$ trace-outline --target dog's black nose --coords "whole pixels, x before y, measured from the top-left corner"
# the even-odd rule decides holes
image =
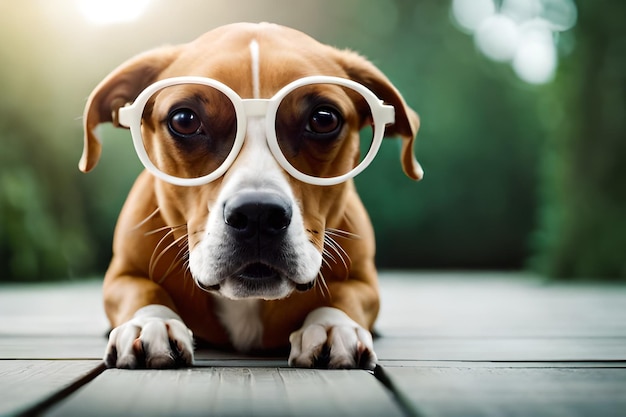
[[[247,191],[238,193],[226,201],[224,208],[224,221],[229,226],[241,237],[245,239],[250,239],[260,235],[268,235],[273,236],[281,234],[285,232],[291,221],[292,215],[292,210],[291,205],[286,198],[274,192],[262,191]]]

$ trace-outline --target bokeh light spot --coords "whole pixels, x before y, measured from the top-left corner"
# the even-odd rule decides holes
[[[495,0],[452,0],[451,14],[459,29],[472,35],[479,51],[493,61],[510,63],[516,75],[523,81],[533,84],[543,84],[549,82],[554,78],[558,65],[557,40],[560,34],[574,27],[577,20],[577,9],[573,0],[502,0],[497,7]],[[560,50],[571,52],[572,42],[569,42],[570,51],[565,44]]]
[[[504,15],[497,15],[491,16],[484,20],[477,30],[474,38],[477,45],[483,54],[493,60],[502,62],[511,60],[515,54],[517,48],[519,37],[519,32],[517,24],[510,18]]]
[[[470,33],[476,30],[485,19],[495,13],[495,5],[493,0],[453,0],[452,7],[452,15],[460,27],[470,32]]]
[[[543,84],[552,80],[555,74],[557,66],[557,56],[552,34],[546,27],[536,26],[532,26],[522,31],[519,45],[512,63],[513,68],[516,74],[523,80],[529,83],[536,84]]]

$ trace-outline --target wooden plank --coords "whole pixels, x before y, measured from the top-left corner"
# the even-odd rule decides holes
[[[76,381],[88,375],[100,365],[100,361],[31,361],[13,360],[11,361],[0,361],[0,415],[14,415],[24,411],[28,408],[32,407],[72,385]]]
[[[273,368],[194,368],[174,371],[136,371],[108,370],[67,400],[50,410],[49,416],[119,415],[130,416],[166,416],[181,415],[244,416],[248,415],[263,416],[402,416],[401,412],[386,389],[368,372],[343,370],[331,371]]]
[[[0,335],[0,360],[13,359],[99,359],[103,357],[106,347],[107,339],[103,334],[99,337],[84,337],[59,335],[55,336],[35,336],[31,337],[23,336],[13,336],[9,337]]]
[[[265,358],[252,357],[248,358],[242,357],[231,359],[226,358],[216,359],[195,359],[195,366],[202,367],[227,367],[250,368],[265,368],[269,367],[284,368],[288,368],[287,358],[283,359]]]
[[[626,361],[590,362],[554,362],[550,361],[538,362],[528,362],[524,361],[516,362],[496,362],[440,361],[416,361],[394,360],[382,360],[378,362],[384,369],[395,367],[432,368],[508,368],[512,369],[523,368],[581,368],[622,368],[626,369]]]
[[[519,274],[486,273],[426,274],[382,272],[381,277],[382,309],[376,328],[385,336],[422,336],[441,337],[445,336],[540,337],[570,337],[626,335],[626,285],[549,285],[537,278]],[[24,286],[0,286],[0,335],[88,335],[99,336],[107,331],[108,325],[102,309],[101,284],[98,280],[82,283]]]
[[[626,284],[607,285],[595,284],[549,284],[536,277],[515,273],[508,274],[498,273],[382,273],[380,279],[382,306],[376,328],[383,336],[396,337],[416,336],[423,337],[496,337],[502,338],[603,337],[626,336]]]
[[[102,305],[101,282],[97,281],[89,281],[77,283],[25,285],[0,285],[0,335],[9,336],[54,336],[58,335],[83,337],[88,335],[98,337],[106,333],[108,326]]]
[[[380,360],[428,360],[469,361],[620,361],[626,361],[626,337],[586,338],[467,338],[393,338],[381,337],[375,340],[375,350]]]
[[[402,415],[397,400],[407,398],[420,415],[609,415],[625,406],[626,338],[626,286],[554,285],[516,274],[382,274],[381,281],[383,304],[377,328],[383,336],[375,340],[376,350],[393,385],[401,394],[394,398],[371,374],[361,371],[325,371],[286,369],[286,357],[253,357],[218,351],[197,352],[198,368],[170,371],[130,371],[108,370],[48,411],[55,415],[148,415],[206,414],[226,415]],[[101,305],[100,282],[68,285],[0,288],[0,358],[100,358],[106,343],[106,323]],[[11,407],[7,412],[57,394],[90,370],[61,366],[67,361],[20,361],[7,361],[15,367],[0,366],[0,403]],[[13,388],[32,394],[16,406],[4,399],[20,400]],[[93,367],[98,361],[77,361]]]
[[[579,416],[608,417],[623,416],[626,409],[626,368],[502,368],[486,367],[478,368],[473,365],[454,367],[385,368],[384,372],[419,416],[465,417],[470,416],[517,416],[521,417],[562,416],[575,417]]]

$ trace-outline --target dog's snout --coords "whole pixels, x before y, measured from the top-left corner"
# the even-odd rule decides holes
[[[238,193],[226,201],[224,208],[224,220],[227,225],[241,237],[247,239],[253,238],[259,235],[278,235],[285,232],[291,222],[292,214],[292,210],[291,205],[288,200],[275,192],[259,191],[249,191]]]

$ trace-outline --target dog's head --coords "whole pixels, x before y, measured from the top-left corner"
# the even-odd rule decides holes
[[[352,192],[351,177],[367,165],[376,150],[376,140],[384,136],[400,136],[403,140],[401,160],[406,175],[419,180],[423,173],[411,150],[420,121],[386,77],[368,61],[357,54],[326,46],[295,30],[268,24],[237,24],[219,28],[186,45],[159,48],[132,59],[113,71],[91,94],[85,112],[85,146],[79,169],[86,172],[96,165],[102,148],[94,132],[97,125],[108,122],[131,128],[136,148],[146,167],[155,174],[155,190],[162,217],[170,225],[187,225],[190,270],[199,286],[231,298],[252,297],[274,299],[288,296],[294,289],[305,290],[312,287],[321,268],[325,229],[342,221],[346,197]]]

